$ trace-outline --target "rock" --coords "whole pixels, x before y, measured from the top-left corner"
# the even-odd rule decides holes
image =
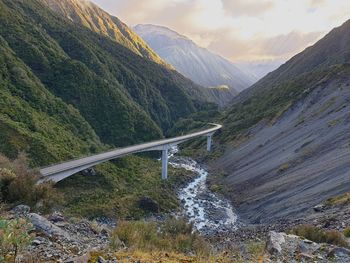
[[[138,205],[140,208],[146,211],[152,212],[154,213],[158,213],[159,211],[159,204],[149,197],[144,197],[139,200]]]
[[[27,216],[28,215],[30,211],[30,207],[26,205],[19,205],[15,207],[10,211],[16,216],[19,217],[23,216]]]
[[[300,260],[310,260],[314,259],[314,256],[311,255],[306,253],[300,253],[297,255],[297,259]]]
[[[312,254],[316,251],[321,247],[321,245],[306,239],[302,240],[301,239],[298,243],[298,252],[300,252],[302,254]]]
[[[82,173],[84,176],[95,176],[97,175],[96,171],[92,168],[90,168],[83,170]]]
[[[284,234],[282,233],[278,233],[274,231],[270,231],[268,237],[268,239],[266,245],[266,250],[272,255],[277,255],[281,254],[282,250],[282,249],[281,245],[286,242],[285,241]]]
[[[77,257],[68,259],[65,261],[63,262],[66,263],[88,263],[91,258],[90,253],[87,254],[79,257]]]
[[[97,260],[98,263],[107,263],[107,262],[103,257],[99,256]]]
[[[314,205],[313,210],[316,212],[323,212],[325,208],[325,205],[323,204],[319,204],[315,206]]]
[[[49,236],[53,236],[64,237],[68,239],[70,238],[69,234],[65,231],[50,222],[50,221],[43,217],[35,213],[30,213],[29,215],[29,219],[37,231],[39,231]]]
[[[55,211],[55,212],[51,214],[53,215],[50,215],[48,219],[52,222],[56,223],[59,222],[64,222],[65,220],[65,219],[61,213]]]
[[[337,247],[333,248],[328,254],[327,257],[339,257],[350,256],[350,250],[342,247]],[[350,261],[350,258],[349,259]]]
[[[32,244],[35,245],[45,244],[49,241],[45,238],[40,236],[37,236],[33,239]]]

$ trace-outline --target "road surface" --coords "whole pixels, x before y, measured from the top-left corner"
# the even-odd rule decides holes
[[[214,127],[201,131],[173,138],[159,140],[155,141],[132,146],[117,149],[103,153],[58,164],[47,167],[40,169],[42,177],[38,182],[51,181],[56,183],[74,174],[104,162],[117,158],[136,153],[159,150],[160,151],[166,150],[170,147],[191,139],[202,136],[208,136],[208,146],[211,141],[211,135],[215,133],[217,130],[221,129],[222,125],[216,124],[209,124],[214,126]]]

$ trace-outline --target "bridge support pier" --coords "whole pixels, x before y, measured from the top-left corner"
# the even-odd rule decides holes
[[[208,135],[207,136],[207,151],[210,152],[212,147],[212,135],[214,134],[210,134]]]
[[[162,178],[163,180],[167,180],[168,178],[168,151],[169,147],[167,146],[165,146],[162,151]]]

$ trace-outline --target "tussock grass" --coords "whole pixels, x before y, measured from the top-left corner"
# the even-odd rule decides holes
[[[292,230],[292,233],[318,243],[325,243],[337,245],[337,246],[348,247],[349,245],[344,238],[343,234],[342,233],[335,230],[323,230],[317,227],[309,225],[300,225]]]
[[[334,206],[335,205],[346,205],[350,204],[350,192],[342,195],[331,198],[330,198],[326,201],[326,205]]]
[[[127,247],[132,250],[147,251],[164,251],[182,253],[188,253],[193,252],[197,255],[203,257],[209,257],[212,253],[212,249],[208,242],[206,242],[203,238],[193,231],[192,225],[186,223],[186,220],[171,218],[162,223],[139,221],[124,221],[120,222],[112,234],[112,239],[114,244],[117,239]]]

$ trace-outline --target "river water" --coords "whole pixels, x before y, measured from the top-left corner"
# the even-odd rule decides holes
[[[208,235],[219,233],[222,231],[231,230],[231,231],[237,228],[237,215],[229,201],[210,191],[207,186],[206,182],[209,172],[195,161],[189,158],[181,157],[177,157],[178,149],[179,148],[175,147],[169,151],[169,163],[172,167],[185,169],[196,173],[198,176],[179,192],[179,199],[181,200],[182,208],[182,215],[190,221],[193,225],[201,234]]]

